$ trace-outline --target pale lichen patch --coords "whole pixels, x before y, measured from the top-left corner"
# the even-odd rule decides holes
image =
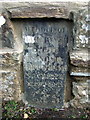
[[[4,24],[5,24],[6,21],[4,17],[2,16],[0,16],[0,27]]]

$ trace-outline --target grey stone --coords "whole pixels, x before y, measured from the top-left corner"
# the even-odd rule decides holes
[[[87,81],[83,81],[82,83],[82,81],[78,82],[73,82],[73,93],[75,97],[74,98],[74,99],[70,101],[70,105],[77,108],[77,107],[80,108],[84,108],[82,107],[87,108],[87,107],[90,108],[90,96],[89,91],[90,85],[89,87],[90,80],[87,79]]]
[[[80,67],[85,67],[90,68],[90,59],[89,55],[90,57],[90,53],[88,49],[80,49],[78,50],[73,50],[70,54],[70,60],[72,61],[70,61],[72,65]]]
[[[87,6],[88,7],[87,5],[85,10],[85,8],[83,8],[79,10],[77,15],[76,16],[75,26],[77,27],[74,27],[75,33],[74,31],[75,41],[75,47],[78,48],[89,48],[90,47],[89,40],[90,25],[89,21],[89,17],[90,15],[88,11],[88,10]]]
[[[63,6],[59,6],[58,4],[56,5],[51,4],[46,6],[44,5],[46,4],[40,4],[36,3],[38,4],[29,4],[31,5],[26,7],[26,6],[21,7],[17,8],[19,7],[9,9],[11,19],[12,18],[39,18],[48,17],[48,18],[52,17],[59,18],[63,18],[68,19],[70,14],[69,11],[68,7],[66,8]]]
[[[22,59],[21,57],[20,59],[21,53],[16,53],[16,49],[19,50],[23,51],[23,44],[22,39],[23,41],[22,35],[21,37],[22,31],[21,33],[23,22],[25,19],[23,18],[30,18],[29,20],[31,21],[31,18],[45,18],[45,17],[53,19],[52,18],[52,17],[57,18],[69,19],[73,20],[74,24],[73,23],[73,35],[74,41],[70,42],[74,44],[74,50],[73,54],[69,54],[70,56],[71,63],[73,66],[73,70],[70,71],[76,73],[71,75],[67,83],[65,81],[66,91],[64,87],[64,96],[66,96],[65,101],[69,101],[73,99],[71,102],[72,106],[76,106],[76,107],[80,106],[85,107],[89,107],[88,100],[90,103],[90,95],[85,95],[89,98],[87,101],[85,97],[81,97],[78,95],[81,90],[76,92],[75,97],[74,99],[70,98],[70,93],[79,87],[80,88],[79,82],[85,82],[90,80],[90,77],[82,76],[82,72],[84,76],[87,71],[89,70],[86,69],[90,68],[90,61],[89,56],[90,56],[87,51],[86,48],[90,48],[90,42],[89,44],[90,35],[89,37],[90,29],[90,24],[89,26],[90,18],[90,8],[89,6],[90,2],[66,2],[48,3],[50,2],[45,3],[41,3],[21,2],[2,2],[4,1],[0,2],[0,15],[4,15],[6,22],[3,26],[2,24],[2,29],[0,29],[0,45],[1,51],[5,51],[0,53],[0,70],[2,69],[6,71],[7,70],[9,69],[10,73],[6,72],[3,77],[1,75],[0,78],[1,80],[4,76],[3,82],[3,84],[5,80],[10,81],[6,79],[8,78],[7,77],[11,80],[16,82],[18,85],[22,86],[23,90],[23,85],[22,85],[21,84],[23,80],[23,70],[20,68]],[[55,62],[55,56],[52,55],[52,52],[56,53],[56,48],[58,45],[58,43],[53,41],[55,48],[51,49],[47,49],[50,50],[45,52],[46,54],[41,53],[41,50],[37,51],[40,53],[39,55],[43,57],[49,53],[51,53],[50,54],[46,60],[46,61],[50,61],[48,64],[48,69],[52,69],[51,63],[52,64],[54,59]],[[32,62],[37,66],[35,67],[39,69],[38,66],[43,68],[45,65],[41,58],[37,56],[38,60],[37,58],[36,60],[32,58]],[[33,35],[32,35],[28,37],[27,36],[23,39],[27,41],[26,42],[25,44],[32,43],[33,45],[36,38],[34,39]],[[27,50],[32,51],[32,55],[34,55],[38,52],[32,50],[34,49],[30,49],[30,45],[28,48],[27,44],[24,50],[27,53]],[[38,37],[41,41],[40,42],[39,40],[40,46],[43,46],[43,38],[40,34]],[[61,65],[63,65],[63,59],[59,58],[57,58],[57,62]],[[4,47],[14,48],[12,53],[11,54],[11,49],[8,53],[7,51]],[[4,96],[5,100],[7,99],[7,95],[9,94],[9,101],[11,98],[9,92],[7,91]],[[27,56],[32,56],[29,54],[27,54],[26,59],[26,64],[28,60],[29,62],[29,57]],[[65,71],[65,68],[60,66],[59,69],[62,68],[61,72]],[[16,76],[16,80],[13,80],[12,76],[11,78],[12,74]],[[26,68],[31,70],[31,67],[27,67],[32,64],[27,64]],[[89,85],[90,82],[88,82],[88,92],[86,93],[89,93],[90,89],[89,90],[90,83]],[[8,15],[2,14],[4,10],[6,13],[6,9],[7,11]],[[73,89],[71,83],[73,81],[78,84],[73,84]],[[18,88],[16,91],[16,85],[14,90],[18,93],[19,92]],[[56,63],[56,61],[53,66],[53,69],[55,69]],[[39,80],[37,85],[35,81],[35,85],[40,86]],[[16,95],[18,100],[18,94],[17,94],[12,97],[14,99]],[[83,49],[79,51],[75,51],[75,49],[81,49],[81,48]],[[70,47],[72,48],[68,43],[68,51]],[[79,72],[78,76],[72,76],[75,75]],[[51,79],[54,75],[50,76],[48,75]],[[31,78],[29,82],[31,83]],[[42,77],[42,76],[39,75],[39,77]],[[42,86],[45,88],[45,85]],[[36,93],[38,94],[37,91],[36,89]],[[51,86],[50,84],[47,86]],[[3,88],[5,87],[7,86],[3,86]],[[54,90],[54,86],[52,89]],[[32,97],[31,95],[29,98]],[[26,40],[29,39],[29,41]],[[84,86],[81,87],[84,88]],[[1,48],[3,47],[4,49]],[[33,57],[36,58],[35,56]],[[32,69],[34,68],[33,66]],[[45,75],[43,78],[44,79]],[[59,76],[62,77],[64,76]],[[55,94],[56,96],[56,91]],[[63,93],[63,92],[59,92],[62,93]],[[2,92],[1,95],[2,97]],[[54,98],[55,100],[55,95]]]
[[[23,83],[23,79],[22,75],[23,76],[21,72],[22,70],[21,64],[22,58],[22,52],[13,50],[14,49],[5,49],[3,50],[4,49],[0,50],[0,99],[7,100],[5,101],[10,100],[21,100],[21,96]]]
[[[12,68],[12,67],[16,69],[16,66],[20,66],[21,62],[22,62],[22,52],[13,49],[4,49],[4,50],[0,50],[0,66],[2,66],[3,68]],[[17,68],[17,69],[19,69]],[[5,51],[4,50],[5,50]]]
[[[1,98],[6,101],[11,100],[20,100],[21,98],[21,88],[19,87],[21,87],[19,82],[19,78],[17,76],[18,73],[15,71],[6,70],[8,71],[1,70],[3,71],[0,71],[0,77],[1,75],[0,80],[0,98]]]
[[[72,41],[71,34],[72,28],[71,30],[72,23],[68,22],[70,21],[52,19],[50,20],[46,19],[41,20],[41,19],[34,20],[36,19],[32,19],[29,21],[25,21],[23,29],[23,36],[25,45],[24,46],[24,77],[25,93],[25,97],[29,104],[33,106],[45,108],[53,108],[55,107],[60,108],[63,106],[64,98],[64,88],[66,79],[67,71],[68,51],[68,49],[67,45],[69,45],[69,40]]]
[[[15,43],[14,38],[14,33],[12,25],[9,18],[8,19],[8,15],[6,11],[5,13],[2,13],[6,21],[5,24],[2,25],[0,29],[0,44],[1,42],[0,48],[5,48],[6,47],[10,48],[14,48],[14,41]]]

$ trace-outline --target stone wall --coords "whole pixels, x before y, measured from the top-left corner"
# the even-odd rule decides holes
[[[79,10],[75,20],[75,26],[74,30],[75,40],[75,48],[70,54],[71,69],[70,74],[72,78],[72,82],[73,88],[74,99],[71,102],[72,105],[75,106],[85,106],[83,107],[87,106],[87,108],[89,103],[90,105],[90,98],[89,89],[90,85],[89,87],[90,77],[90,51],[89,53],[90,45],[89,41],[90,37],[89,33],[90,31],[90,21],[89,6],[87,7],[89,8],[83,8]]]
[[[89,37],[90,30],[90,26],[89,3],[80,3],[70,2],[63,3],[65,2],[59,3],[24,3],[24,6],[23,3],[3,3],[2,1],[2,5],[0,2],[1,9],[2,8],[0,11],[0,16],[3,16],[5,20],[5,23],[0,23],[0,75],[0,85],[1,83],[0,90],[0,96],[1,96],[3,100],[21,100],[24,89],[23,82],[24,81],[23,76],[23,41],[21,35],[21,31],[22,27],[23,19],[28,18],[46,18],[44,17],[50,18],[54,17],[55,18],[61,18],[65,19],[72,20],[74,24],[73,27],[73,39],[74,39],[70,50],[69,51],[69,59],[70,59],[69,63],[68,76],[66,81],[65,98],[65,107],[67,104],[76,107],[89,107],[90,103],[90,74],[90,68],[89,47],[90,49],[89,43],[90,35]]]

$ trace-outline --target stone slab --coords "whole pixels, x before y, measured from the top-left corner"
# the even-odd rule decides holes
[[[90,69],[86,68],[78,67],[71,67],[70,74],[71,76],[82,77],[90,77]]]
[[[50,4],[46,5],[48,4],[42,4],[44,3],[40,4],[41,3],[37,4],[39,3],[33,4],[31,3],[29,6],[25,6],[19,7],[8,9],[8,10],[10,14],[9,13],[11,19],[12,18],[41,18],[45,17],[49,18],[53,17],[58,18],[63,18],[68,19],[70,14],[68,7],[64,7],[66,6],[62,3],[61,4],[63,5],[54,4]]]
[[[68,40],[72,39],[71,38],[71,33],[72,29],[70,28],[71,24],[70,21],[51,19],[42,19],[44,20],[38,19],[30,19],[30,21],[25,21],[23,29],[23,37],[25,45],[24,46],[24,77],[25,93],[25,97],[27,102],[32,106],[46,108],[53,108],[55,107],[60,108],[63,106],[64,100],[64,88],[66,79],[67,71],[68,51],[67,44],[68,46]]]
[[[70,54],[70,61],[72,65],[80,67],[85,67],[90,68],[90,53],[89,49],[81,49],[77,50],[73,50]]]

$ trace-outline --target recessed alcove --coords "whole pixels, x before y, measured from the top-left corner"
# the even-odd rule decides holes
[[[5,21],[1,21],[0,30],[0,66],[2,66],[0,73],[2,74],[1,79],[3,80],[1,88],[2,88],[1,93],[2,99],[7,100],[23,100],[26,104],[28,101],[28,105],[37,107],[46,108],[55,108],[55,107],[59,108],[72,106],[73,107],[81,107],[85,108],[89,106],[89,78],[90,76],[89,71],[90,65],[89,52],[88,48],[89,48],[89,30],[87,26],[90,20],[88,11],[87,6],[88,8],[88,3],[65,2],[51,3],[33,3],[29,2],[25,3],[24,2],[16,3],[6,3],[6,2],[1,5],[2,7],[0,18]],[[9,91],[9,85],[13,92]],[[7,90],[3,88],[7,85]],[[10,84],[13,82],[12,87]]]
[[[73,21],[71,20],[59,18],[55,18],[51,17],[53,18],[21,18],[15,18],[11,19],[12,25],[13,23],[14,33],[16,37],[16,47],[17,49],[17,44],[23,51],[22,57],[23,59],[23,64],[24,84],[24,90],[25,100],[31,105],[36,107],[49,108],[60,107],[60,109],[63,105],[65,100],[68,101],[71,97],[71,88],[70,90],[71,84],[70,79],[68,74],[69,68],[69,51],[72,49],[73,45]]]

